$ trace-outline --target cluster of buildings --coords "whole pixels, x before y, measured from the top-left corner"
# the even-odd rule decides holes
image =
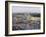
[[[12,17],[14,18],[12,18],[13,30],[25,30],[36,29],[40,29],[40,16],[39,15],[41,14],[34,14],[36,15],[29,13],[16,13],[15,15],[14,13]]]

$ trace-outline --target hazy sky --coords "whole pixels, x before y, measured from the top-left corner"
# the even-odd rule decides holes
[[[16,12],[20,13],[24,12],[29,13],[29,12],[33,13],[37,12],[35,13],[40,13],[40,7],[28,7],[24,6],[26,7],[22,6],[13,6],[12,9],[13,13],[17,13]]]

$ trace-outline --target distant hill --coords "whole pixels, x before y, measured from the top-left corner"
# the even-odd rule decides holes
[[[40,13],[20,13],[16,12],[18,13],[13,13],[12,12],[13,16],[20,15],[26,15],[24,14],[29,15],[36,17],[40,17]]]

